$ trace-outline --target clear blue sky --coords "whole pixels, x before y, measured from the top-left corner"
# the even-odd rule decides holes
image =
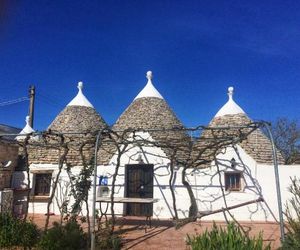
[[[271,121],[283,116],[293,119],[300,119],[300,1],[268,1],[162,1],[111,1],[89,1],[29,0],[23,1],[1,0],[0,9],[0,102],[11,100],[27,95],[29,84],[35,84],[37,93],[34,128],[40,130],[46,129],[53,119],[77,93],[76,85],[79,80],[84,81],[84,93],[107,122],[112,125],[146,83],[145,72],[152,69],[154,76],[154,84],[184,124],[190,126],[208,123],[219,109],[227,100],[227,88],[231,85],[235,87],[235,101],[254,119],[262,119]],[[0,107],[0,123],[23,127],[28,110],[28,101],[12,105]]]

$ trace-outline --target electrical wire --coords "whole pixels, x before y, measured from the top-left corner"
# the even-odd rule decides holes
[[[53,99],[39,93],[40,94],[36,95],[36,98],[37,102],[41,102],[47,105],[52,106],[60,107],[60,109],[63,105],[55,100],[53,100]]]
[[[16,99],[3,102],[0,103],[0,107],[11,105],[25,101],[31,100],[27,97],[22,97],[17,99]]]
[[[51,95],[51,94],[46,92],[42,89],[41,89],[37,92],[36,93],[36,97],[39,102],[42,102],[48,104],[46,105],[55,106],[61,108],[65,106],[66,104],[66,102],[64,98],[61,98],[56,95],[56,96]]]

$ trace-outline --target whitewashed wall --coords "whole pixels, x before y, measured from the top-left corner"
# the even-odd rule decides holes
[[[235,205],[262,197],[265,199],[266,203],[257,203],[239,208],[230,211],[237,220],[274,221],[278,216],[276,188],[275,182],[274,167],[270,165],[257,164],[243,149],[237,146],[237,150],[229,147],[217,156],[220,172],[220,177],[217,170],[217,166],[213,163],[210,168],[202,169],[189,170],[187,177],[194,191],[195,196],[197,200],[199,211],[211,211],[225,207],[225,202],[223,198],[220,183],[220,178],[224,186],[224,170],[229,171],[233,171],[230,167],[230,160],[234,157],[238,164],[236,169],[243,171],[244,179],[243,190],[238,192],[229,192],[225,191],[227,206]],[[164,153],[161,149],[153,147],[143,147],[143,150],[137,147],[132,147],[121,159],[121,165],[116,183],[115,197],[124,197],[125,193],[125,166],[128,164],[138,164],[139,155],[141,155],[144,163],[154,164],[154,198],[158,198],[159,202],[155,203],[153,207],[153,217],[164,219],[173,217],[174,213],[172,198],[169,186],[169,161]],[[189,196],[185,188],[181,182],[181,168],[175,172],[175,178],[172,187],[175,192],[177,201],[176,202],[178,214],[181,218],[188,216],[188,211],[190,204]],[[279,167],[282,199],[283,206],[290,197],[288,189],[291,182],[289,178],[295,176],[300,177],[300,165],[296,165],[288,166],[284,165]],[[108,176],[108,185],[111,189],[112,175],[115,169],[116,156],[114,156],[111,161],[109,166],[98,166],[97,171],[99,177],[101,175]],[[69,178],[64,170],[60,179],[61,184],[56,195],[59,201],[63,199],[64,190],[68,185]],[[47,204],[43,202],[30,203],[29,212],[45,214]],[[31,171],[40,170],[53,170],[53,178],[57,172],[57,165],[42,165],[31,165]],[[202,218],[206,220],[224,220],[223,212]],[[115,204],[115,212],[120,215],[124,213],[124,204]],[[60,214],[54,198],[54,203],[51,207],[51,213]],[[80,167],[74,167],[71,172],[75,175],[80,172]],[[89,197],[90,209],[92,206],[92,190]],[[150,135],[146,135],[148,139]]]

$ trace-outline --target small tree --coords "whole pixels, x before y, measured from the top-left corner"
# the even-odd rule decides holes
[[[291,121],[286,118],[280,118],[273,124],[272,128],[272,132],[274,137],[274,141],[277,148],[281,151],[282,155],[284,158],[285,164],[292,164],[296,162],[296,161],[300,159],[300,127],[298,122],[294,120],[291,120]]]
[[[287,220],[288,224],[287,228],[288,232],[285,237],[285,239],[282,246],[282,249],[300,249],[300,179],[298,179],[294,178],[290,187],[289,190],[292,194],[294,196],[290,199],[289,204],[286,205],[286,213],[285,213]]]

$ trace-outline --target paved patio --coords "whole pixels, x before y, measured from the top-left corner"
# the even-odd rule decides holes
[[[118,218],[117,223],[117,230],[121,233],[123,240],[123,249],[141,250],[147,249],[152,250],[166,250],[170,249],[175,250],[181,250],[188,249],[185,243],[186,236],[187,234],[192,235],[199,234],[207,228],[212,228],[212,222],[208,221],[200,221],[188,224],[177,230],[174,227],[172,221],[168,220],[152,220],[152,227],[147,229],[145,233],[145,222],[144,218],[138,217],[125,217],[123,218]],[[280,232],[278,224],[274,223],[257,222],[253,223],[246,222],[242,222],[243,227],[250,230],[250,235],[253,236],[258,235],[259,231],[263,231],[263,238],[266,243],[271,243],[272,249],[277,249],[280,244]],[[46,215],[30,215],[29,217],[42,228],[43,227]],[[58,216],[50,216],[50,223],[60,220]],[[223,222],[215,222],[219,225],[227,225]],[[84,222],[83,227],[85,228],[88,226]]]

